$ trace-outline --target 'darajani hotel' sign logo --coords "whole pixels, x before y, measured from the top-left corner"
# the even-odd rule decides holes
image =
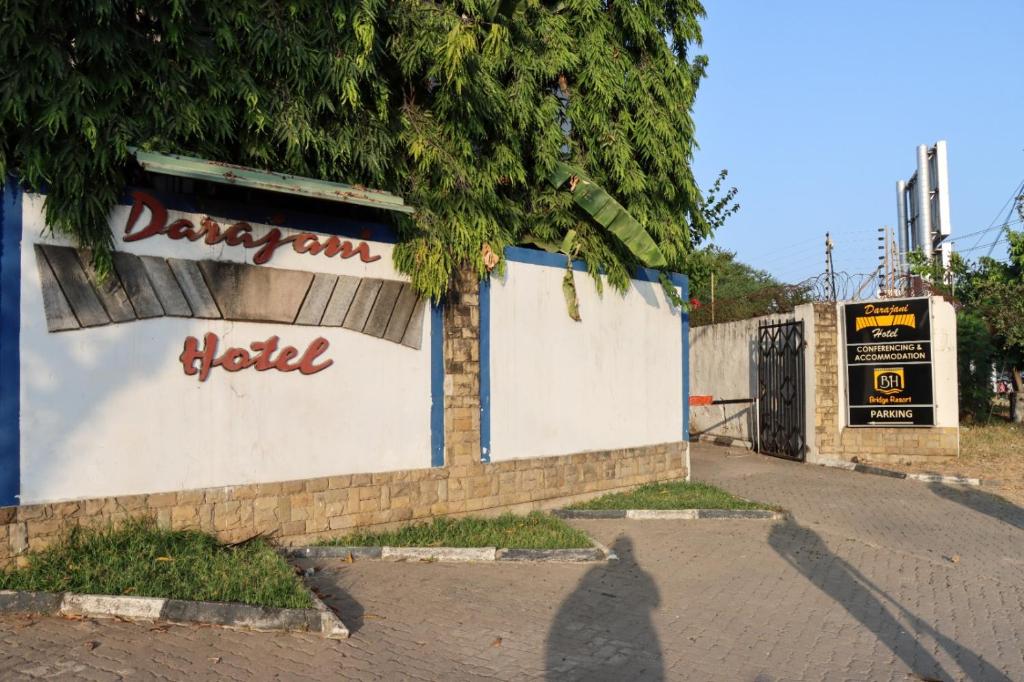
[[[224,244],[257,250],[252,260],[256,264],[266,264],[280,247],[290,246],[296,253],[332,257],[339,256],[344,259],[358,255],[362,262],[369,263],[379,260],[381,256],[371,254],[367,242],[353,243],[335,236],[323,236],[307,232],[286,236],[276,226],[261,237],[254,238],[251,224],[243,221],[235,222],[225,228],[208,216],[203,218],[198,227],[188,218],[181,218],[168,223],[168,212],[165,206],[155,197],[145,192],[137,191],[132,194],[134,202],[124,229],[124,242],[130,242],[142,240],[158,235],[164,235],[173,240],[204,241],[207,245]],[[149,209],[150,215],[149,223],[144,226],[138,224],[145,209]]]
[[[274,226],[257,237],[252,225],[241,220],[224,226],[208,216],[195,220],[185,217],[170,220],[167,208],[149,193],[137,191],[124,228],[123,241],[132,243],[157,237],[256,250],[250,263],[140,255],[117,250],[113,254],[113,272],[102,283],[94,277],[87,255],[71,247],[40,243],[34,245],[47,329],[51,333],[80,330],[112,324],[141,323],[154,318],[169,317],[341,328],[416,349],[421,348],[426,302],[406,281],[264,266],[282,248],[322,258],[355,258],[367,264],[381,260],[366,241],[355,242],[333,235],[284,231]],[[330,343],[321,335],[304,348],[293,347],[276,334],[243,346],[221,347],[219,336],[208,330],[185,338],[179,360],[184,373],[204,382],[215,368],[227,372],[246,370],[314,375],[332,366],[333,361],[325,355]]]
[[[931,349],[929,299],[921,298],[844,304],[846,340],[847,389],[850,426],[925,426],[934,424],[934,406]]]

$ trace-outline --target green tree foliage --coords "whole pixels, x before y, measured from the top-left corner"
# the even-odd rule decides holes
[[[810,293],[807,287],[783,284],[768,273],[736,260],[736,254],[713,246],[695,252],[691,258],[691,296],[697,303],[691,306],[691,323],[695,326],[712,323],[712,309],[714,309],[714,322],[725,322],[790,311],[797,305],[810,301]],[[712,306],[712,272],[714,276],[714,306]]]
[[[910,254],[911,267],[915,273],[925,276],[939,293],[955,301],[958,307],[958,331],[961,335],[958,347],[961,377],[961,412],[976,419],[987,416],[991,394],[990,380],[992,367],[1009,373],[1015,385],[1017,400],[1013,411],[1016,421],[1024,420],[1024,383],[1020,374],[1024,368],[1024,231],[1016,231],[1005,227],[1009,243],[1009,258],[1007,262],[985,257],[974,263],[967,263],[954,253],[949,272],[944,272],[940,263],[926,260],[919,254]],[[983,380],[988,398],[981,409],[980,395]],[[986,339],[980,338],[982,328]]]
[[[425,294],[442,295],[454,268],[468,264],[484,276],[481,248],[488,243],[496,252],[529,236],[558,244],[574,229],[574,244],[594,275],[604,270],[615,288],[623,288],[638,258],[613,234],[574,203],[572,193],[547,183],[558,162],[569,162],[615,199],[654,240],[669,270],[688,271],[694,246],[711,233],[703,198],[690,169],[694,135],[691,108],[707,59],[688,54],[699,41],[703,7],[694,0],[586,0],[502,2],[479,0],[216,1],[72,0],[5,0],[0,15],[0,178],[13,171],[29,189],[47,186],[47,222],[92,249],[101,271],[108,267],[111,239],[105,218],[125,187],[130,145],[393,191],[419,209],[412,218],[395,218],[401,239],[395,262]]]
[[[960,310],[957,314],[957,341],[958,389],[961,416],[977,420],[986,418],[991,414],[992,396],[991,372],[998,355],[985,320],[975,313]]]

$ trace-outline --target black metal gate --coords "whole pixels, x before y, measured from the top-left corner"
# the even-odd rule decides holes
[[[802,320],[770,324],[766,323],[759,324],[758,363],[758,437],[759,451],[768,454],[798,460],[804,460],[806,446],[804,380],[804,329]]]

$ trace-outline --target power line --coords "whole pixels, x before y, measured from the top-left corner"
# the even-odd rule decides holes
[[[996,228],[1002,229],[1008,226],[1024,223],[1024,219],[1016,219],[1002,224],[974,232],[961,235],[954,239],[948,239],[945,241],[954,242],[963,240],[969,237],[989,232]]]
[[[1001,243],[1008,243],[1008,237],[1004,236],[992,242],[987,244],[983,244],[973,247],[966,249],[958,250],[957,253],[962,254],[986,248],[990,248],[995,246]]]
[[[1017,186],[1005,203],[1001,207],[994,218],[989,227],[984,230],[980,231],[980,236],[972,249],[977,248],[986,233],[990,232],[994,229],[1002,230],[1009,220],[1011,216],[1018,197],[1024,192],[1024,179]],[[1006,216],[1000,224],[999,217],[1002,214],[1004,209],[1007,209]]]

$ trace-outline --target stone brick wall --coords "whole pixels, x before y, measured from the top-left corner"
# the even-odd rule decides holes
[[[882,463],[923,463],[947,460],[959,454],[959,433],[957,427],[907,428],[850,428],[845,426],[844,400],[840,393],[840,372],[845,371],[839,346],[840,335],[837,307],[829,303],[814,304],[814,329],[815,346],[812,350],[814,365],[807,370],[815,372],[815,398],[814,437],[818,453],[821,457]]]
[[[283,544],[304,544],[319,538],[342,535],[356,528],[375,530],[442,515],[491,514],[553,507],[652,481],[684,478],[686,442],[484,464],[480,462],[479,333],[478,281],[473,273],[463,273],[455,282],[446,306],[444,348],[445,382],[445,466],[427,469],[337,476],[312,479],[0,508],[0,567],[23,562],[26,552],[47,547],[71,526],[116,523],[133,516],[153,516],[161,527],[209,531],[225,542],[234,542],[263,533]]]
[[[480,462],[480,373],[479,350],[480,333],[479,280],[475,272],[467,268],[459,271],[450,289],[445,303],[444,348],[445,380],[444,384],[446,465],[474,464]]]
[[[679,442],[646,447],[485,464],[465,464],[428,469],[330,477],[303,480],[0,508],[0,567],[16,562],[26,551],[46,548],[71,526],[117,523],[131,516],[151,515],[163,527],[179,529],[193,528],[215,533],[222,541],[235,542],[263,532],[283,544],[303,544],[319,538],[342,535],[356,528],[379,529],[440,515],[488,514],[554,507],[647,482],[679,478],[685,475],[685,443]]]

